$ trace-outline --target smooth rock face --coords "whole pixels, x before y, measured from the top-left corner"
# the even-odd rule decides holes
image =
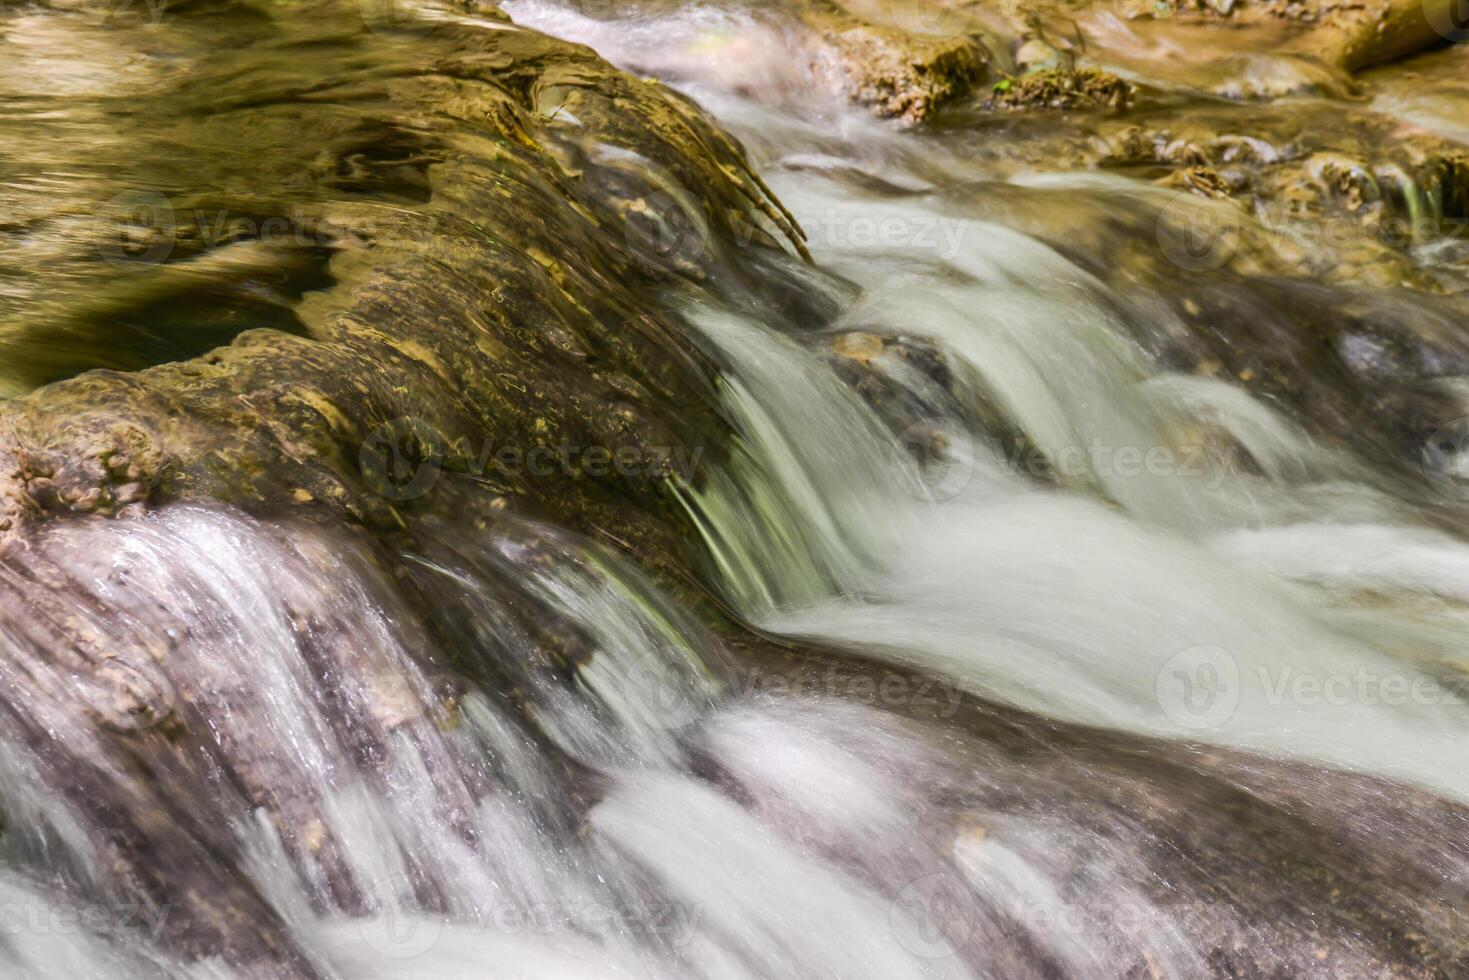
[[[868,107],[878,115],[913,123],[929,118],[945,103],[966,94],[984,73],[985,65],[980,47],[969,37],[935,38],[834,16],[814,13],[805,20],[822,40],[818,44],[815,64],[818,74],[832,78],[853,102]]]
[[[293,332],[247,329],[234,344],[199,357],[134,373],[92,372],[0,405],[0,526],[7,541],[47,514],[128,514],[175,499],[224,499],[257,509],[314,507],[378,526],[396,526],[394,506],[364,483],[357,456],[376,433],[398,440],[410,427],[452,469],[471,468],[484,445],[681,445],[684,441],[637,405],[658,391],[686,405],[699,402],[696,361],[641,302],[638,285],[738,268],[720,249],[737,224],[755,251],[794,231],[741,161],[740,151],[685,101],[612,69],[589,52],[524,31],[460,25],[375,33],[329,7],[279,18],[278,31],[334,55],[343,70],[341,82],[294,77],[288,48],[259,46],[244,54],[199,47],[213,17],[230,24],[234,7],[181,22],[163,38],[177,47],[189,67],[129,100],[140,158],[134,180],[116,185],[120,205],[76,232],[36,215],[63,255],[48,273],[84,304],[99,290],[119,290],[107,317],[152,308],[129,284],[168,277],[243,244],[296,257],[325,248],[327,282],[296,306]],[[555,497],[631,494],[656,508],[662,476],[569,478],[557,468]],[[130,194],[156,196],[170,211],[166,242],[118,243]],[[45,348],[97,321],[91,309],[62,309],[56,318],[5,338],[16,352]],[[111,189],[81,184],[50,199],[59,214]],[[272,79],[264,92],[229,84],[249,57]],[[253,268],[221,267],[221,286],[255,289]],[[590,359],[601,367],[572,376],[564,368]],[[602,244],[609,228],[627,245],[619,251]],[[217,214],[237,220],[227,231],[211,223]],[[357,70],[362,49],[380,64]]]
[[[152,941],[191,962],[211,958],[249,977],[321,976],[322,963],[292,940],[280,910],[245,872],[238,817],[254,812],[275,829],[324,909],[367,910],[372,887],[328,811],[327,785],[366,758],[392,758],[395,739],[427,739],[413,766],[456,780],[435,727],[441,691],[416,671],[429,669],[405,568],[381,542],[420,526],[413,515],[452,511],[474,528],[521,510],[634,545],[650,566],[671,567],[686,549],[667,490],[724,431],[707,391],[712,368],[655,297],[675,289],[737,290],[751,263],[801,247],[797,231],[746,165],[741,149],[683,97],[613,69],[588,50],[488,19],[373,23],[349,3],[271,9],[227,4],[183,11],[156,29],[134,21],[81,23],[112,51],[173,66],[112,98],[68,104],[55,141],[11,142],[7,171],[40,173],[102,131],[123,133],[111,152],[126,173],[76,160],[77,176],[33,197],[25,180],[8,190],[33,243],[52,257],[26,289],[56,289],[45,316],[9,321],[1,339],[19,367],[30,352],[61,379],[0,403],[0,536],[5,556],[0,730],[59,813],[89,839],[68,870],[42,859],[33,874],[73,874],[76,893],[165,910]],[[108,356],[108,320],[152,322],[158,337],[177,327],[166,304],[198,294],[219,296],[233,343],[178,361],[169,342],[137,349],[138,371],[88,370],[87,356]],[[543,614],[514,656],[543,641],[559,672],[571,669],[579,640]],[[476,804],[440,785],[461,831]],[[315,746],[311,719],[342,727],[336,747]],[[64,59],[70,34],[24,36]],[[271,515],[301,530],[271,544]],[[42,842],[52,830],[38,824],[6,836]],[[151,523],[204,502],[209,516]],[[347,579],[359,575],[366,591],[343,605]],[[37,11],[0,41],[19,45]],[[390,625],[366,609],[395,609]],[[389,645],[367,652],[374,631]]]
[[[803,26],[790,49],[826,93],[905,124],[934,121],[945,143],[876,142],[876,160],[925,156],[901,184],[823,130],[777,166],[861,189],[873,211],[915,220],[873,224],[864,240],[913,260],[903,305],[838,316],[876,263],[807,267],[802,231],[756,175],[741,146],[687,98],[576,47],[462,6],[381,20],[335,5],[182,5],[159,25],[29,10],[6,22],[0,42],[27,70],[0,75],[20,123],[0,119],[0,259],[35,273],[0,290],[5,393],[0,412],[0,776],[7,858],[63,895],[127,900],[157,913],[158,930],[112,973],[147,975],[156,959],[263,978],[353,976],[372,940],[322,941],[323,929],[404,915],[486,931],[493,912],[571,895],[606,914],[514,949],[467,945],[476,968],[681,977],[705,971],[944,975],[1456,977],[1465,971],[1466,808],[1424,789],[1284,759],[1057,721],[941,685],[942,700],[870,708],[852,690],[932,689],[936,678],[773,632],[717,588],[723,571],[699,541],[738,532],[742,511],[700,512],[689,497],[723,480],[758,507],[770,502],[731,476],[792,418],[741,427],[732,406],[756,409],[729,352],[688,326],[709,309],[786,329],[792,350],[816,350],[838,408],[902,439],[853,463],[840,436],[786,460],[818,517],[849,488],[809,476],[834,460],[856,472],[953,455],[947,419],[966,418],[1006,451],[1031,445],[1012,402],[1054,382],[1024,360],[1061,304],[1029,290],[1048,267],[1118,326],[1118,349],[1184,381],[1229,383],[1373,473],[1426,523],[1461,529],[1463,509],[1420,499],[1424,439],[1462,404],[1446,382],[1469,376],[1462,271],[1441,260],[1443,225],[1469,216],[1469,162],[1451,139],[1410,128],[1375,104],[1202,101],[1341,91],[1350,71],[1426,41],[1405,6],[1285,9],[1225,0],[1165,22],[1078,20],[1096,45],[1073,44],[1039,12],[947,4],[917,23],[906,6],[783,9],[779,23]],[[1312,620],[1416,642],[1369,615],[1420,601],[1457,628],[1450,596],[1327,582]],[[945,308],[944,289],[975,286],[955,266],[923,279],[924,207],[960,224],[950,259],[988,276],[984,304]],[[1223,19],[1243,29],[1183,88],[1148,45]],[[931,328],[946,315],[1015,369],[1007,394],[979,386]],[[1004,494],[1085,498],[1119,528],[1127,501],[1043,467]],[[958,891],[961,935],[893,927],[933,880]],[[704,929],[671,938],[649,911],[684,889],[706,898]],[[816,544],[847,546],[827,523],[766,528],[800,564]],[[1249,480],[1269,469],[1223,427],[1200,424],[1190,443],[1218,444]],[[1228,255],[1169,250],[1200,216],[1230,232]],[[1413,116],[1432,120],[1456,99],[1462,53],[1434,62],[1439,94]],[[1279,233],[1278,215],[1345,228],[1326,250]],[[1041,310],[1011,348],[984,329],[1028,303]],[[1108,626],[1157,611],[1113,581]],[[1376,100],[1432,88],[1390,73],[1367,81]],[[1036,646],[1059,634],[1069,595],[1043,608]],[[1394,221],[1431,217],[1422,239],[1392,240]],[[872,607],[882,582],[848,596],[853,617]],[[1016,559],[1069,548],[1040,534]],[[721,57],[758,53],[736,38]]]

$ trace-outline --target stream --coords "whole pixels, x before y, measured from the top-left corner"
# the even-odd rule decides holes
[[[1469,976],[1469,370],[1468,174],[1429,181],[1381,132],[1469,144],[1469,47],[1456,45],[1269,102],[1222,98],[1147,72],[1158,39],[1129,36],[1096,61],[1143,86],[1129,113],[998,113],[963,99],[922,127],[877,120],[804,66],[804,36],[776,5],[699,4],[386,8],[326,5],[0,6],[0,393],[20,407],[0,436],[54,447],[77,435],[112,489],[93,513],[56,465],[23,533],[0,557],[0,964],[14,978],[1105,978]],[[750,222],[724,225],[697,175],[619,142],[632,102],[594,117],[576,94],[596,70],[496,48],[532,31],[584,45],[633,76],[658,78],[732,137],[770,200]],[[1359,191],[1411,240],[1269,199],[1251,210],[1162,178],[1174,165],[1118,148],[1172,140],[1263,185],[1281,160]],[[362,417],[269,374],[220,407],[216,346],[264,344],[384,403]],[[239,430],[195,470],[152,465],[85,426],[135,405],[164,455]],[[503,301],[502,341],[405,340],[346,364],[311,353],[329,337],[478,331]],[[534,59],[538,76],[484,102],[482,75]],[[511,253],[538,277],[529,301],[496,270]],[[372,490],[370,505],[330,488],[343,470]],[[486,438],[473,426],[493,412],[516,421]],[[268,438],[279,463],[249,462]]]

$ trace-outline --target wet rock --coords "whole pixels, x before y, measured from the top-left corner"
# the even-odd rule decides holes
[[[866,368],[876,358],[881,357],[886,348],[883,339],[877,335],[860,331],[853,331],[839,334],[831,340],[831,351],[839,357],[853,361]]]
[[[1463,307],[1455,302],[1402,290],[1378,292],[1362,289],[1343,304],[1341,294],[1310,282],[1285,279],[1255,280],[1247,287],[1232,279],[1200,279],[1174,298],[1185,329],[1144,333],[1138,338],[1159,360],[1175,369],[1230,378],[1299,418],[1308,430],[1411,478],[1418,475],[1424,435],[1461,413],[1451,392],[1437,388],[1436,382],[1469,371],[1469,347],[1459,326]]]
[[[1283,52],[1310,57],[1328,66],[1353,71],[1434,47],[1444,41],[1455,25],[1449,0],[1248,0],[1163,0],[1137,9],[1136,16],[1203,20],[1228,17],[1233,28],[1225,44],[1210,43],[1205,35],[1195,31],[1194,36],[1204,41],[1199,50],[1249,49],[1263,54],[1279,47],[1281,37],[1286,38]]]
[[[1067,60],[1063,54],[1050,44],[1040,38],[1032,38],[1022,43],[1015,53],[1014,59],[1017,70],[1022,74],[1029,74],[1045,71],[1056,71],[1068,67]]]
[[[1159,182],[1163,184],[1181,188],[1206,197],[1220,199],[1228,197],[1242,185],[1243,181],[1236,175],[1227,176],[1210,167],[1202,166],[1194,166],[1175,171]]]
[[[818,10],[805,17],[820,39],[815,45],[814,64],[816,72],[843,90],[852,102],[869,107],[878,115],[913,124],[930,117],[944,103],[969,92],[986,71],[981,49],[970,37],[932,37],[866,22],[834,11]]]
[[[1280,109],[1243,107],[1189,112],[1187,118],[1166,110],[1109,132],[1096,141],[1101,165],[1196,194],[1236,201],[1242,212],[1233,229],[1243,240],[1227,257],[1231,262],[1269,251],[1272,270],[1347,280],[1353,278],[1438,292],[1456,290],[1455,282],[1420,268],[1411,248],[1458,237],[1465,222],[1469,167],[1463,147],[1424,132],[1403,129],[1377,113],[1333,105],[1329,120]]]
[[[944,417],[952,402],[952,380],[943,352],[924,342],[894,334],[865,331],[847,331],[829,338],[829,359],[838,375],[870,405],[896,434],[920,430],[931,420]]]
[[[994,86],[993,94],[986,104],[987,108],[1004,111],[1097,109],[1112,111],[1124,111],[1131,103],[1136,91],[1132,85],[1109,73],[1095,69],[1045,70],[1016,79],[1006,79]]]
[[[418,153],[441,161],[428,172],[429,200],[384,208],[337,189],[336,169],[301,166],[292,177],[234,173],[246,155],[231,154],[193,171],[206,188],[246,179],[262,190],[249,213],[310,213],[361,233],[332,256],[333,289],[313,291],[296,310],[310,337],[258,329],[203,357],[134,373],[92,372],[0,405],[0,517],[8,541],[48,514],[119,514],[173,500],[224,499],[255,510],[306,506],[388,528],[430,488],[412,480],[390,487],[359,466],[365,446],[382,443],[419,475],[442,470],[482,472],[484,446],[511,446],[523,454],[538,446],[674,446],[686,442],[642,408],[603,411],[627,399],[610,378],[632,378],[634,389],[694,406],[704,380],[694,353],[636,299],[637,284],[738,273],[720,264],[737,226],[751,256],[795,228],[745,165],[741,150],[685,100],[612,69],[588,51],[531,33],[440,28],[418,42],[419,71],[393,69],[402,49],[371,33],[365,42],[389,45],[377,91],[385,116],[419,118]],[[547,484],[536,494],[579,510],[589,482],[616,482],[655,511],[664,506],[656,472],[591,474],[558,465],[542,476],[521,472],[515,482]],[[335,156],[375,123],[345,118],[323,98],[305,110],[315,126],[292,120],[284,169],[326,153],[299,132],[320,132]],[[238,125],[215,88],[215,111],[175,145],[194,145],[201,160]],[[216,72],[231,68],[199,60],[184,92],[167,93],[156,110],[174,119],[173,102],[204,96]],[[574,139],[532,111],[549,88],[580,124]],[[436,148],[445,140],[490,140],[506,150],[447,162]],[[635,236],[634,210],[690,237],[673,241]],[[323,52],[359,20],[290,26],[317,37]],[[279,123],[241,97],[238,113],[261,118],[253,133],[273,141]],[[606,373],[561,371],[560,352],[582,362],[594,351]],[[405,418],[425,450],[413,457],[396,426]],[[587,157],[589,142],[636,156]],[[169,275],[167,264],[133,266],[135,276]],[[626,248],[609,248],[608,229],[627,229]],[[493,230],[463,217],[481,212],[504,222]],[[396,174],[400,153],[385,165]]]
[[[217,613],[217,601],[197,582],[170,581],[175,564],[151,562],[152,590],[128,588],[118,556],[74,548],[57,568],[38,542],[57,528],[112,534],[117,516],[148,523],[193,501],[338,529],[367,550],[439,507],[468,515],[523,509],[589,533],[633,542],[649,567],[670,566],[685,546],[667,484],[675,475],[660,457],[718,445],[723,428],[711,406],[712,366],[655,298],[685,289],[738,290],[748,262],[802,251],[795,226],[747,165],[742,149],[683,97],[612,68],[589,50],[526,31],[437,22],[420,30],[371,31],[354,3],[257,11],[248,21],[275,39],[261,46],[220,46],[240,11],[210,4],[160,31],[115,38],[182,67],[127,106],[127,140],[113,151],[139,169],[116,180],[165,182],[177,216],[201,201],[228,202],[227,214],[273,215],[352,230],[322,240],[328,279],[286,300],[295,328],[236,322],[230,345],[131,373],[90,370],[0,403],[0,543],[11,571],[0,659],[33,681],[0,699],[0,735],[34,755],[43,784],[83,817],[107,893],[173,908],[159,944],[188,958],[212,957],[250,976],[314,978],[271,907],[238,872],[235,830],[217,814],[262,811],[280,828],[284,850],[320,887],[322,904],[355,912],[369,907],[338,841],[321,829],[322,788],[294,768],[300,760],[263,734],[268,706],[253,685],[255,664],[228,660],[240,647],[240,624],[199,612],[188,635],[146,596],[183,597]],[[391,738],[418,738],[443,715],[437,694],[403,686],[401,666],[361,643],[371,634],[354,609],[321,601],[324,566],[300,555],[267,559],[284,583],[293,663],[332,679],[367,676],[366,685],[327,684],[344,743],[362,759],[381,758]],[[106,213],[56,240],[49,281],[105,293],[125,270],[123,302],[178,274],[165,256],[98,256],[117,226]],[[89,207],[94,185],[55,183],[44,206],[62,212]],[[216,280],[250,288],[259,267],[221,262]],[[109,630],[93,587],[109,589],[111,611],[130,625]],[[595,453],[633,452],[636,466],[594,466]],[[156,644],[122,645],[122,633],[168,636]],[[312,51],[311,78],[302,77],[300,51]],[[551,92],[561,111],[537,111]],[[651,216],[652,236],[629,215]]]

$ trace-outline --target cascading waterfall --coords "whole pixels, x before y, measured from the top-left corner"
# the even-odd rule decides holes
[[[1338,463],[1246,396],[1225,397],[1191,379],[1155,377],[1113,323],[1100,285],[1045,247],[1001,227],[975,221],[965,227],[965,262],[914,271],[910,255],[888,262],[872,249],[817,256],[864,287],[864,294],[830,328],[891,330],[938,344],[970,405],[988,400],[1060,472],[1061,484],[1096,496],[1037,488],[971,418],[939,420],[967,445],[931,461],[930,479],[904,465],[905,447],[817,358],[760,323],[728,315],[691,318],[734,366],[725,401],[741,432],[740,478],[718,480],[692,498],[716,565],[743,611],[770,629],[942,672],[979,694],[1074,722],[1212,742],[1409,780],[1460,799],[1469,791],[1456,751],[1469,735],[1455,635],[1464,611],[1402,632],[1394,603],[1412,604],[1431,580],[1434,594],[1452,593],[1469,548],[1428,528],[1393,525],[1375,490],[1350,484],[1352,464]],[[1405,703],[1299,703],[1284,694],[1300,677],[1392,679]],[[1198,432],[1205,421],[1264,464],[1260,475],[1188,444],[1144,467],[1141,447],[1168,447],[1170,432]],[[1301,508],[1271,462],[1302,461],[1342,499]],[[900,206],[821,197],[818,206],[890,217]],[[1254,562],[1255,549],[1276,556],[1289,534],[1292,560]],[[929,208],[919,199],[904,224],[919,228]],[[800,187],[776,184],[801,214]],[[1372,596],[1360,606],[1340,596],[1348,588]],[[1047,539],[1067,542],[1064,550],[1036,546]]]
[[[675,621],[636,573],[595,549],[532,527],[440,546],[444,555],[412,560],[440,584],[440,607],[474,618],[506,613],[475,561],[516,562],[528,593],[544,601],[564,628],[584,630],[594,645],[576,671],[582,695],[527,674],[524,712],[475,689],[448,692],[411,612],[401,607],[366,553],[304,527],[267,527],[232,513],[180,508],[133,526],[95,525],[70,530],[45,544],[52,555],[94,556],[88,597],[134,597],[138,617],[111,642],[142,646],[154,624],[187,623],[192,649],[208,649],[210,662],[173,654],[158,668],[142,650],[115,660],[131,681],[115,698],[135,694],[139,676],[168,704],[118,717],[120,722],[198,711],[212,719],[200,771],[112,773],[126,795],[186,794],[201,818],[228,830],[215,845],[234,859],[287,935],[321,974],[346,976],[484,976],[487,963],[501,962],[504,976],[722,976],[790,964],[879,964],[887,976],[967,976],[959,963],[929,964],[890,941],[888,880],[862,878],[850,855],[813,856],[799,847],[806,807],[822,807],[835,832],[860,840],[871,814],[845,812],[844,793],[873,779],[866,766],[889,763],[879,738],[874,759],[851,758],[835,744],[805,746],[780,704],[721,707],[700,653],[711,641],[693,626]],[[749,786],[771,809],[755,814],[691,774],[688,742],[673,737],[697,723],[713,757],[794,749],[832,785]],[[163,903],[90,943],[9,950],[21,969],[52,977],[73,961],[80,975],[106,976],[137,968],[169,925],[171,909]],[[75,868],[69,894],[87,897],[97,860],[63,808],[26,802],[24,787],[7,780],[7,816],[39,839],[16,857]],[[34,719],[84,753],[104,755],[60,702],[36,704],[57,714]],[[46,920],[46,897],[16,878],[14,904]],[[943,755],[910,735],[903,740],[909,765]],[[355,644],[316,646],[340,617]],[[576,781],[598,783],[597,800],[578,816]],[[728,725],[763,725],[727,754]],[[169,975],[205,975],[211,967],[155,966]],[[811,706],[815,719],[848,711],[836,703]],[[727,866],[730,877],[710,879],[713,866]]]
[[[513,24],[458,11],[433,23],[511,33],[527,25],[587,42],[630,68],[666,70],[750,147],[765,179],[809,234],[814,264],[747,248],[701,216],[666,265],[698,282],[615,295],[591,343],[548,318],[538,355],[603,383],[565,397],[607,402],[608,431],[683,435],[635,411],[682,387],[617,346],[666,315],[709,372],[708,406],[724,444],[658,488],[697,536],[688,554],[646,555],[598,522],[618,507],[654,509],[632,482],[567,492],[591,516],[578,531],[509,506],[544,488],[435,457],[430,503],[394,497],[357,526],[307,509],[322,493],[295,486],[300,513],[188,500],[111,518],[75,513],[43,525],[0,563],[0,961],[7,977],[174,978],[973,978],[1453,975],[1469,942],[1469,692],[1461,638],[1469,624],[1469,547],[1453,531],[1453,504],[1428,506],[1386,462],[1349,451],[1272,401],[1210,372],[1187,374],[1140,340],[1196,331],[1143,276],[1120,284],[1086,261],[1089,246],[1124,253],[1137,214],[1150,234],[1175,193],[1128,176],[1040,172],[856,117],[794,57],[801,39],[770,11],[649,8],[617,21],[531,0],[512,0]],[[535,189],[476,166],[543,149],[510,96],[499,102],[519,142],[461,129],[415,146],[426,121],[393,110],[404,159],[349,156],[332,182],[401,215],[447,170],[479,190],[407,233],[458,235],[424,264],[452,272],[422,311],[381,286],[373,316],[427,319],[451,335],[489,317],[475,255],[525,257],[556,306],[583,313],[576,289],[613,292],[609,265],[563,266],[535,246],[497,240],[482,208]],[[699,207],[667,166],[580,133],[581,64],[526,97],[557,128],[548,153],[591,184],[661,187],[676,211]],[[327,302],[298,255],[289,277],[244,285],[228,301],[294,310],[308,335]],[[598,194],[583,187],[561,218],[610,255],[648,244],[602,222]],[[393,54],[392,85],[417,70],[414,20],[375,25]],[[481,112],[462,62],[424,82],[455,113]],[[1073,250],[1046,231],[1071,199],[1101,214]],[[416,377],[457,377],[433,348],[402,344]],[[331,274],[347,284],[370,263],[336,238]],[[1445,199],[1404,179],[1410,211],[1444,219]],[[540,307],[495,293],[515,331]],[[483,338],[477,351],[516,382],[506,347]],[[508,403],[549,430],[552,398]],[[335,450],[300,441],[288,453],[312,461]],[[389,194],[368,179],[381,164],[401,182]],[[351,45],[335,64],[370,74]],[[337,41],[312,35],[288,60]]]

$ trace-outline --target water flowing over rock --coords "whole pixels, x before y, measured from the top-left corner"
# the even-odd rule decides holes
[[[1438,6],[1229,3],[1091,7],[962,3],[364,3],[177,0],[165,6],[43,3],[0,13],[0,813],[0,967],[33,978],[700,977],[1457,977],[1469,970],[1469,728],[1466,260],[1456,229],[1469,217],[1463,46],[1365,71],[1447,37]],[[1167,51],[1207,35],[1186,68]]]

